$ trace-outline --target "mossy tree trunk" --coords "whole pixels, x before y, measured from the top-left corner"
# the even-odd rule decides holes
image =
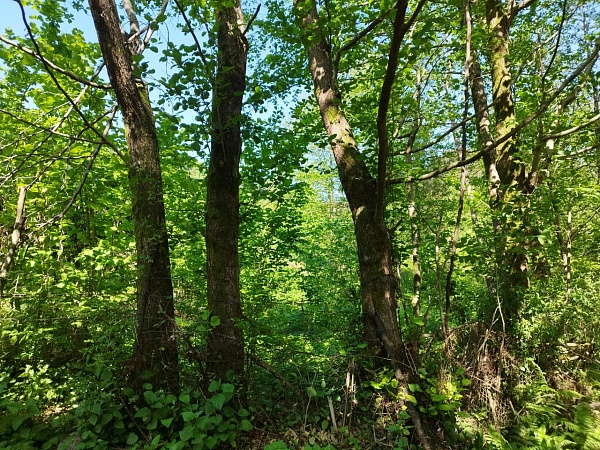
[[[490,150],[483,157],[489,188],[489,202],[493,217],[498,294],[501,303],[504,323],[507,330],[513,329],[521,310],[524,293],[529,286],[528,265],[526,250],[527,245],[517,239],[526,225],[524,212],[527,200],[525,191],[527,183],[526,168],[518,153],[517,136],[512,136]],[[496,139],[501,138],[513,131],[517,124],[512,88],[512,78],[508,61],[509,51],[509,41],[510,13],[499,0],[485,0],[486,21],[489,35],[488,49],[490,62],[493,107],[494,111],[494,126],[493,131],[487,109],[487,100],[480,66],[475,56],[470,69],[472,98],[478,116],[477,129],[482,146],[491,146]]]

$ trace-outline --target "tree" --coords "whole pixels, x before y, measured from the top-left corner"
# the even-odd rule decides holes
[[[246,63],[248,48],[240,0],[231,6],[224,4],[216,8],[218,61],[213,93],[212,128],[210,162],[207,179],[206,226],[208,308],[216,319],[216,325],[209,331],[207,369],[216,379],[227,379],[227,373],[230,369],[241,380],[244,373],[244,346],[243,331],[238,322],[243,318],[240,299],[238,246],[239,226],[239,164],[242,146],[241,132],[243,95],[245,90]]]
[[[416,371],[413,362],[415,355],[408,353],[398,324],[396,292],[397,285],[392,258],[392,242],[384,219],[387,152],[387,105],[397,66],[398,49],[405,33],[418,13],[419,6],[409,20],[405,22],[407,3],[400,0],[395,6],[394,32],[377,120],[379,133],[379,154],[377,179],[371,175],[352,133],[350,125],[340,106],[341,94],[338,90],[331,49],[320,26],[316,6],[312,3],[296,0],[295,5],[307,35],[309,65],[314,85],[314,92],[326,132],[328,136],[342,186],[352,213],[359,260],[364,337],[374,354],[378,353],[378,347],[383,348],[399,381],[407,383]],[[408,402],[407,406],[423,448],[431,448],[420,422],[418,412]]]
[[[137,253],[137,319],[136,340],[130,367],[131,383],[140,390],[145,381],[151,383],[154,390],[163,389],[168,392],[177,392],[179,388],[178,351],[175,330],[173,291],[170,268],[168,237],[166,229],[158,139],[146,85],[136,77],[132,54],[140,47],[139,30],[131,4],[125,1],[130,18],[134,38],[131,43],[124,42],[117,10],[114,0],[90,0],[90,6],[109,77],[123,115],[129,153],[129,178],[132,196],[134,228]]]
[[[531,206],[531,196],[547,176],[553,159],[555,138],[561,135],[553,136],[559,121],[549,114],[543,115],[569,84],[582,73],[585,81],[598,57],[599,45],[595,47],[582,64],[553,92],[549,90],[547,79],[554,67],[556,52],[544,55],[541,45],[535,51],[539,60],[538,79],[534,86],[538,90],[540,102],[534,106],[534,113],[520,122],[517,117],[517,102],[514,97],[513,71],[509,57],[511,27],[519,13],[530,6],[531,2],[506,5],[498,0],[486,0],[484,9],[488,44],[481,44],[489,62],[490,73],[487,77],[492,87],[493,119],[488,112],[484,78],[477,53],[471,58],[470,77],[474,108],[477,115],[477,128],[480,142],[484,148],[482,155],[489,184],[489,202],[493,214],[498,292],[502,305],[503,320],[507,330],[514,331],[522,309],[524,295],[530,284],[529,264],[528,259],[533,248],[539,245],[535,237],[536,233],[528,217]],[[536,142],[528,153],[520,130],[528,123],[539,116]],[[560,117],[582,90],[577,84],[558,100],[556,111]],[[560,44],[560,33],[564,25],[566,4],[564,2],[556,50]],[[565,136],[579,130],[582,126],[561,134]],[[522,102],[522,110],[529,106]],[[594,123],[596,117],[584,125]]]

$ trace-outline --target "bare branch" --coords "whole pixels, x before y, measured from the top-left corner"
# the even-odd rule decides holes
[[[379,145],[378,158],[377,199],[375,213],[379,220],[383,220],[385,207],[385,181],[387,169],[388,147],[387,116],[393,86],[396,76],[398,65],[399,50],[405,35],[412,25],[427,0],[420,0],[417,6],[408,21],[405,22],[406,13],[408,5],[407,0],[398,0],[395,7],[397,9],[393,25],[393,31],[385,77],[382,85],[378,107],[377,123],[378,141]]]
[[[261,6],[261,4],[259,4],[256,9],[255,12],[249,21],[245,28],[243,33],[241,34],[245,36],[254,20],[255,20],[260,10]]]
[[[150,25],[157,23],[157,19],[159,15],[165,14],[165,12],[169,2],[169,0],[163,0],[161,7],[158,14],[150,24],[141,31],[141,33],[147,31],[140,48],[139,51],[140,54],[146,49],[155,30],[155,28]]]
[[[545,81],[548,74],[555,60],[557,54],[561,39],[563,29],[566,17],[567,0],[563,0],[562,12],[561,19],[559,27],[557,34],[557,38],[556,42],[550,61],[547,66],[545,71],[542,76],[541,81],[542,89],[545,85]]]
[[[48,221],[37,226],[35,232],[38,232],[44,228],[62,219],[70,209],[80,194],[87,180],[87,178],[91,170],[97,156],[103,144],[99,142],[95,149],[89,157],[89,160],[80,182],[64,209]],[[110,112],[109,119],[103,132],[105,136],[108,134],[112,126],[112,122],[116,114],[117,109],[117,105],[115,105]]]
[[[122,4],[125,11],[128,17],[130,24],[130,36],[140,36],[140,29],[139,24],[133,5],[130,0],[122,0]],[[138,37],[135,47],[138,47],[141,43]]]
[[[375,211],[376,216],[379,220],[383,220],[385,205],[384,197],[385,191],[385,182],[388,152],[387,116],[393,84],[395,79],[397,70],[399,49],[407,28],[404,21],[408,4],[407,0],[398,0],[395,7],[396,11],[396,15],[393,25],[393,33],[384,81],[382,85],[378,107],[377,124],[377,129],[379,149],[378,154],[377,200]]]
[[[86,126],[88,128],[95,134],[107,145],[117,152],[119,152],[114,145],[109,141],[97,130],[90,123],[83,113],[78,107],[76,102],[71,97],[62,86],[54,74],[52,67],[50,67],[47,61],[42,55],[41,50],[34,36],[27,19],[24,7],[21,0],[13,0],[18,4],[21,10],[22,19],[28,33],[29,37],[34,45],[36,52],[44,66],[46,71],[51,78],[58,89],[69,102],[74,110],[76,111]]]
[[[579,125],[563,131],[553,134],[547,135],[542,138],[543,141],[547,141],[553,139],[564,137],[577,132],[586,127],[600,120],[600,114],[593,117],[586,122]]]
[[[596,150],[600,148],[600,142],[599,142],[595,144],[576,151],[568,154],[559,154],[555,157],[558,159],[565,159],[582,156],[591,151]]]
[[[99,142],[93,140],[77,137],[64,133],[59,132],[54,129],[54,127],[48,128],[30,121],[22,117],[20,117],[7,110],[0,108],[0,113],[8,116],[18,121],[30,126],[51,134],[57,136],[74,140],[82,142],[97,144]],[[4,148],[5,147],[1,147],[0,150]]]
[[[344,43],[334,55],[333,60],[334,77],[337,78],[337,73],[338,71],[341,54],[351,48],[355,45],[364,37],[374,29],[389,15],[393,8],[390,8],[382,13],[382,15],[373,20],[373,21],[362,30],[353,37]]]
[[[517,4],[513,3],[510,9],[509,16],[509,23],[512,23],[514,19],[518,13],[532,4],[537,0],[523,0]]]
[[[470,115],[464,119],[460,122],[454,124],[435,139],[424,145],[415,149],[411,149],[410,152],[412,154],[424,151],[434,146],[439,143],[443,140],[449,135],[473,119],[481,115],[481,113],[475,113]],[[485,111],[487,111],[493,105],[486,105]]]
[[[200,43],[189,20],[181,3],[179,0],[174,0],[176,5],[182,16],[187,26],[189,31],[193,38],[197,48],[200,57],[205,68],[206,73],[212,85],[214,82],[214,76],[210,72],[208,63],[206,59]]]

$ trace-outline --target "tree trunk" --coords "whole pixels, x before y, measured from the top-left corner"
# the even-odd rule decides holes
[[[371,175],[358,150],[357,144],[344,113],[339,108],[340,96],[335,84],[328,45],[322,39],[309,48],[310,69],[312,74],[316,97],[324,126],[328,136],[332,137],[331,146],[341,183],[350,207],[353,219],[358,251],[364,328],[364,336],[374,352],[378,354],[382,344],[378,336],[378,320],[382,324],[392,347],[387,349],[388,357],[398,362],[404,362],[402,340],[396,315],[396,290],[397,282],[393,271],[391,239],[384,222],[376,217],[377,183]],[[318,22],[314,9],[305,20],[305,25]]]
[[[516,137],[512,137],[483,155],[484,164],[489,184],[489,201],[492,212],[495,237],[495,246],[498,293],[502,302],[502,312],[507,329],[512,329],[516,322],[521,309],[523,292],[529,286],[527,271],[527,257],[522,243],[517,242],[516,237],[523,227],[522,203],[525,199],[521,189],[526,185],[524,164],[516,157]],[[471,88],[475,110],[478,114],[477,129],[482,146],[492,145],[495,136],[499,138],[512,131],[516,125],[516,120],[512,89],[512,80],[508,65],[508,17],[503,8],[496,0],[486,0],[487,19],[490,36],[489,42],[492,78],[492,95],[495,117],[495,129],[492,133],[486,107],[487,101],[480,66],[474,56],[470,72]]]
[[[89,0],[91,10],[109,77],[123,115],[129,155],[129,179],[132,196],[134,229],[137,253],[137,315],[136,336],[129,376],[133,386],[139,390],[144,383],[151,383],[154,390],[162,389],[168,392],[179,392],[179,373],[177,344],[175,333],[173,290],[170,269],[168,238],[166,227],[158,142],[153,115],[146,85],[135,78],[130,49],[124,42],[116,6],[113,0]]]
[[[244,369],[244,345],[243,332],[238,323],[242,318],[239,284],[238,244],[239,222],[239,165],[242,143],[240,125],[243,94],[245,89],[245,81],[248,44],[244,34],[242,9],[239,0],[233,6],[220,8],[216,13],[218,26],[218,65],[213,94],[212,126],[213,130],[207,186],[206,227],[208,306],[213,316],[219,317],[220,324],[209,330],[207,368],[209,374],[217,379],[226,379],[229,369],[239,379],[243,379]]]
[[[25,207],[25,200],[27,191],[27,187],[21,187],[17,205],[16,216],[12,234],[8,243],[7,250],[3,261],[0,267],[0,299],[2,299],[6,282],[7,281],[8,271],[10,268],[16,252],[21,242],[21,234],[26,222]]]
[[[295,0],[295,6],[302,11],[304,29],[316,34],[308,50],[309,63],[314,85],[314,91],[325,130],[331,140],[330,144],[337,167],[340,180],[352,214],[358,251],[363,319],[363,332],[372,354],[378,354],[383,350],[404,390],[416,370],[415,362],[405,349],[397,317],[396,280],[393,269],[391,238],[378,205],[378,184],[369,172],[345,115],[339,106],[341,97],[336,85],[329,46],[319,28],[316,8],[305,3],[301,0]],[[431,448],[420,422],[419,414],[411,403],[407,402],[407,407],[422,446],[426,449]]]

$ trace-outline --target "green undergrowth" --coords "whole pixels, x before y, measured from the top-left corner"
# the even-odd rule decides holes
[[[494,427],[487,412],[464,402],[472,386],[461,367],[452,371],[428,372],[424,367],[418,371],[419,377],[404,390],[389,370],[355,366],[349,377],[337,376],[306,379],[302,397],[287,396],[281,403],[280,413],[262,411],[250,397],[251,410],[237,406],[235,384],[212,381],[205,391],[184,389],[179,396],[154,391],[148,383],[140,396],[128,388],[123,389],[113,370],[98,364],[69,385],[56,383],[59,378],[49,367],[27,367],[16,379],[3,372],[0,376],[0,449],[205,449],[220,448],[330,450],[373,448],[418,449],[413,425],[407,412],[407,405],[412,404],[419,411],[426,430],[438,449],[503,450],[548,449],[600,449],[600,416],[595,398],[600,384],[597,372],[580,373],[580,383],[588,389],[587,393],[552,385],[534,361],[529,359],[520,364],[520,377],[511,392],[511,402],[515,412],[509,422]],[[274,389],[263,402],[277,401],[273,397],[282,394]],[[343,381],[354,378],[354,387]]]
[[[151,384],[146,384],[142,395],[135,394],[133,390],[119,388],[110,369],[104,367],[97,369],[95,380],[97,384],[78,396],[74,391],[69,398],[55,398],[53,403],[48,403],[44,397],[42,388],[52,385],[45,368],[37,371],[30,369],[27,389],[31,395],[35,389],[40,389],[39,395],[23,396],[18,394],[24,386],[15,386],[4,373],[0,378],[0,449],[100,449],[121,448],[150,450],[159,448],[170,449],[206,449],[235,447],[241,435],[251,430],[250,413],[247,409],[234,406],[235,385],[212,380],[205,394],[200,391],[183,390],[178,396],[153,391]]]
[[[408,391],[403,391],[390,371],[363,368],[355,373],[358,380],[356,388],[350,399],[346,398],[348,390],[341,384],[337,386],[330,380],[310,384],[306,389],[308,401],[274,423],[275,428],[266,433],[269,443],[247,448],[282,449],[362,449],[366,448],[419,449],[412,422],[405,407],[411,402],[419,412],[426,431],[436,449],[495,450],[539,450],[562,449],[585,450],[600,449],[600,405],[597,401],[598,393],[598,374],[592,371],[568,374],[579,387],[567,389],[547,380],[546,373],[530,358],[521,362],[517,382],[509,391],[508,383],[504,386],[507,390],[506,406],[513,410],[506,422],[494,425],[491,412],[484,406],[471,404],[468,395],[473,387],[464,370],[429,372],[423,368],[419,370],[419,380],[408,384]],[[328,400],[331,400],[338,428],[334,429]]]

